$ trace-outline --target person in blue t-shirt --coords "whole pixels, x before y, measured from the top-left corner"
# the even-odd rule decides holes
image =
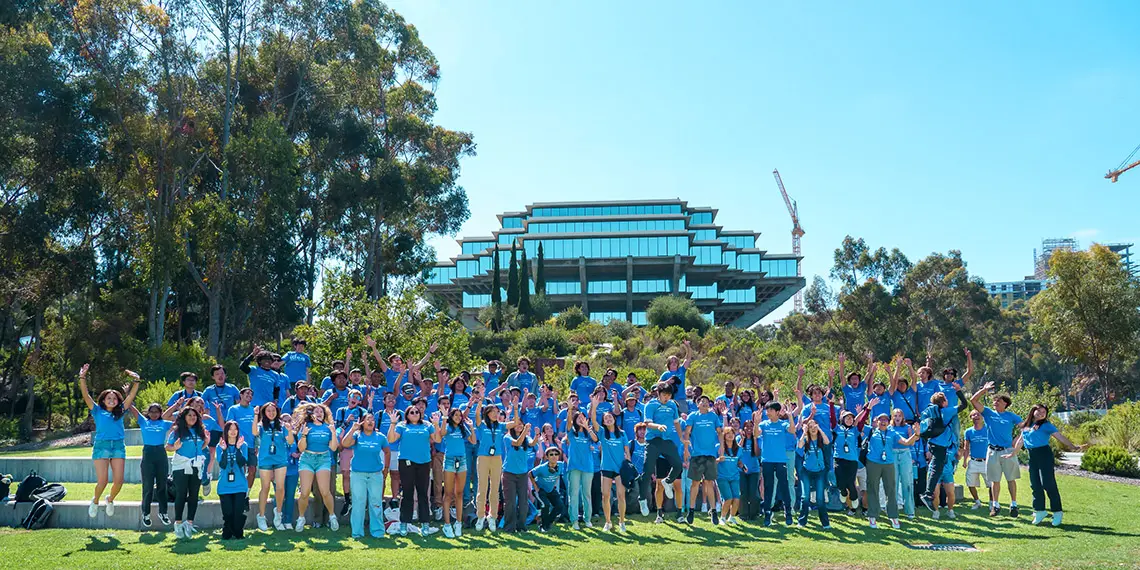
[[[256,440],[258,449],[256,453],[260,478],[259,513],[256,518],[258,527],[263,532],[268,530],[266,510],[270,487],[274,488],[275,506],[273,517],[273,525],[276,530],[286,530],[286,519],[281,509],[284,503],[285,485],[289,448],[296,442],[289,425],[282,420],[279,407],[274,402],[269,402],[256,409],[255,417],[251,427],[252,439],[246,440],[252,445]]]
[[[655,389],[657,397],[646,405],[644,412],[648,444],[646,452],[646,466],[656,466],[659,458],[665,459],[669,469],[668,473],[659,479],[664,497],[675,501],[683,494],[680,483],[683,467],[680,451],[681,413],[677,403],[672,400],[677,383],[672,381],[659,382]],[[657,523],[664,523],[664,501],[659,501]],[[681,517],[684,517],[683,508],[678,508]]]
[[[917,424],[894,431],[891,427],[891,421],[885,413],[875,417],[874,428],[867,440],[867,502],[869,506],[869,524],[872,529],[878,528],[877,519],[881,511],[880,487],[887,493],[887,513],[893,528],[899,529],[898,510],[897,473],[895,467],[895,456],[898,448],[907,448],[920,438]],[[910,430],[911,436],[904,438],[902,434]]]
[[[537,378],[533,373],[529,371],[530,363],[530,359],[524,356],[518,358],[516,362],[517,370],[509,375],[504,384],[509,388],[518,388],[533,393],[537,392],[538,388],[538,382]],[[485,388],[489,394],[490,390]]]
[[[306,341],[302,338],[293,338],[292,343],[293,351],[287,353],[282,357],[283,367],[283,372],[289,380],[289,386],[300,380],[311,382],[310,371],[312,364],[310,356],[305,353],[306,345]]]
[[[111,492],[106,498],[106,514],[111,517],[114,512],[114,500],[122,488],[125,468],[125,432],[123,418],[127,410],[133,406],[135,397],[138,391],[140,378],[138,374],[129,370],[124,370],[125,374],[131,378],[131,387],[125,398],[118,390],[108,389],[101,392],[96,399],[91,397],[85,380],[89,369],[89,364],[85,364],[80,368],[78,385],[82,396],[93,417],[95,428],[92,457],[96,472],[97,480],[89,510],[89,516],[93,518],[97,515],[100,495],[108,484],[108,468],[111,472]]]
[[[568,461],[568,511],[574,530],[580,530],[579,519],[579,512],[583,513],[586,527],[591,529],[592,501],[591,492],[594,470],[593,446],[598,443],[598,436],[591,426],[588,412],[584,413],[569,406],[567,420],[569,427],[564,438],[563,446],[567,449]]]
[[[932,455],[927,485],[921,498],[922,502],[933,514],[938,515],[938,506],[935,495],[936,488],[940,485],[947,493],[949,506],[952,511],[953,478],[946,476],[946,465],[953,459],[948,457],[950,448],[954,446],[956,435],[952,429],[956,420],[958,408],[949,404],[947,395],[942,392],[937,392],[932,396],[930,406],[921,413],[921,430],[928,433],[934,427],[941,425],[944,429],[935,436],[929,438],[928,445]]]
[[[299,477],[300,497],[297,503],[298,517],[294,526],[295,532],[300,532],[304,529],[308,504],[315,483],[322,503],[329,516],[329,528],[334,531],[339,530],[339,523],[335,514],[331,480],[333,452],[339,449],[339,442],[332,424],[332,414],[325,405],[306,403],[299,407],[293,417],[294,425],[293,430],[297,435],[298,449],[301,455],[299,461]]]
[[[483,379],[484,387],[488,392],[498,387],[502,379],[503,367],[502,363],[497,359],[486,362],[486,370],[481,373]]]
[[[624,407],[613,411],[617,415],[623,432],[630,441],[635,437],[636,430],[636,426],[644,421],[644,408],[638,401],[638,396],[634,393],[628,392],[624,398]]]
[[[687,339],[683,341],[684,356],[683,360],[676,355],[669,355],[666,364],[666,371],[662,373],[658,381],[674,383],[673,392],[675,403],[682,413],[687,413],[689,409],[686,393],[686,380],[687,370],[692,360],[691,342]]]
[[[761,513],[760,490],[759,486],[761,471],[761,446],[760,435],[755,422],[751,419],[742,422],[740,433],[737,439],[741,464],[740,489],[741,494],[739,512],[742,519],[746,521],[753,521],[758,519]]]
[[[584,402],[590,400],[595,389],[598,385],[598,381],[589,375],[590,367],[588,363],[584,361],[577,361],[574,365],[574,370],[577,376],[570,381],[570,390],[574,391],[579,397],[579,400]]]
[[[611,488],[616,485],[619,524],[618,528],[619,532],[625,533],[626,498],[625,493],[626,484],[633,484],[622,480],[621,473],[622,464],[630,458],[627,440],[618,421],[611,411],[603,412],[600,422],[597,418],[597,410],[604,398],[603,392],[597,391],[591,399],[591,411],[590,416],[593,423],[593,428],[599,436],[601,447],[601,488],[602,510],[606,522],[603,531],[608,532],[612,530]]]
[[[720,455],[717,460],[717,478],[716,482],[722,501],[719,524],[730,525],[739,522],[736,517],[740,510],[741,498],[741,472],[745,468],[740,456],[740,449],[735,432],[732,427],[727,427],[721,432]]]
[[[223,427],[223,437],[217,446],[215,458],[219,468],[217,488],[223,519],[222,540],[244,539],[245,507],[248,503],[249,484],[244,476],[246,457],[249,449],[246,441],[242,436],[237,422],[230,420]]]
[[[236,403],[240,397],[240,391],[235,385],[228,383],[225,369],[223,365],[219,364],[214,364],[210,370],[213,383],[204,389],[201,396],[207,405],[207,409],[214,409],[215,404],[219,404],[224,411]]]
[[[243,438],[252,443],[254,439],[253,429],[258,407],[252,406],[253,392],[249,387],[241,390],[238,403],[228,409],[222,421],[236,421],[239,426]],[[257,472],[258,459],[256,450],[249,448],[245,464],[247,471],[247,486],[251,486]]]
[[[801,507],[798,519],[798,525],[802,527],[806,525],[810,508],[813,490],[817,499],[816,508],[819,514],[821,525],[824,530],[830,529],[827,506],[824,497],[828,471],[825,459],[825,449],[830,449],[829,445],[830,441],[826,430],[822,429],[814,419],[809,418],[803,421],[803,434],[799,439],[797,444],[804,454],[804,459],[802,472],[803,480],[801,484],[802,488]]]
[[[710,410],[711,400],[706,394],[697,398],[697,412],[689,414],[682,423],[684,431],[683,440],[690,443],[692,450],[686,450],[685,458],[689,464],[688,475],[691,482],[686,520],[690,525],[693,521],[698,489],[703,487],[704,497],[712,504],[714,501],[719,459],[723,454],[719,444],[724,426],[722,416]],[[715,505],[709,509],[713,525],[718,525],[720,520]]]
[[[180,375],[180,383],[184,388],[174,393],[169,397],[166,405],[171,406],[180,399],[188,401],[196,397],[201,397],[203,393],[197,390],[198,375],[192,372],[182,372]]]
[[[983,424],[981,414],[976,410],[971,410],[970,415],[972,426],[965,430],[959,455],[966,473],[966,482],[973,501],[972,510],[976,510],[982,507],[977,488],[982,484],[982,479],[986,472],[986,457],[989,445],[988,432]],[[989,488],[988,481],[986,487]]]
[[[206,455],[208,451],[207,436],[200,412],[194,406],[187,406],[178,415],[174,428],[166,438],[166,452],[174,452],[171,463],[175,493],[174,510],[174,529],[176,538],[190,538],[194,532],[193,522],[196,512],[201,484],[200,478],[206,465]],[[188,517],[183,520],[184,509]]]
[[[1004,457],[1009,458],[1016,458],[1018,453],[1024,446],[1029,452],[1029,475],[1033,499],[1034,517],[1033,524],[1039,524],[1047,518],[1046,495],[1049,501],[1049,511],[1053,512],[1052,525],[1059,526],[1063,520],[1063,510],[1054,470],[1054,459],[1049,443],[1050,438],[1055,438],[1066,449],[1072,451],[1083,451],[1088,445],[1076,446],[1067,438],[1048,420],[1049,410],[1044,404],[1035,404],[1019,427],[1020,433],[1012,449]]]
[[[533,426],[516,421],[510,424],[507,434],[502,437],[503,461],[502,486],[503,494],[503,529],[507,532],[518,533],[525,532],[528,506],[529,473],[533,465],[529,454],[533,451],[534,443],[530,435]]]
[[[347,404],[333,412],[334,425],[339,437],[343,438],[343,436],[352,425],[360,421],[366,410],[361,404],[363,396],[360,391],[350,387]],[[342,479],[341,487],[344,501],[340,515],[342,517],[348,516],[352,506],[351,464],[354,452],[353,448],[342,448],[338,454],[338,464]]]
[[[337,411],[348,405],[349,396],[352,389],[348,384],[348,375],[343,371],[338,372],[332,372],[330,375],[333,381],[333,388],[327,391],[321,396],[320,401],[335,415]]]
[[[761,433],[762,469],[765,491],[764,512],[765,526],[771,526],[773,506],[777,500],[784,505],[786,525],[791,526],[793,521],[791,509],[792,505],[788,483],[786,445],[788,434],[795,434],[796,430],[794,422],[780,419],[781,406],[779,402],[773,401],[768,403],[765,409],[767,418],[756,427]]]
[[[906,423],[911,424],[916,422],[919,414],[923,408],[919,407],[917,391],[912,387],[910,381],[902,377],[901,370],[903,365],[913,374],[912,361],[908,358],[904,358],[902,363],[897,365],[893,374],[889,391],[890,409],[901,409]]]
[[[270,401],[279,401],[281,389],[282,377],[278,372],[273,369],[274,363],[273,354],[255,345],[254,351],[239,364],[239,369],[249,376],[249,386],[253,392],[252,405],[257,406]],[[251,359],[256,363],[256,367],[250,368]]]
[[[148,528],[152,526],[151,513],[151,505],[157,496],[158,516],[162,525],[169,525],[170,521],[167,515],[168,501],[167,477],[169,470],[169,461],[165,449],[165,439],[173,424],[174,407],[170,407],[164,412],[160,404],[156,402],[149,405],[144,415],[133,405],[130,410],[138,422],[143,446],[141,464],[141,478],[143,493],[141,509],[143,526]]]
[[[445,418],[440,427],[441,439],[445,446],[442,511],[444,536],[448,538],[457,538],[462,536],[463,509],[464,505],[463,496],[469,467],[467,461],[467,446],[476,444],[475,430],[471,421],[467,419],[461,408],[451,406],[450,400],[445,396],[440,402],[441,416]],[[453,506],[455,510],[455,515],[453,520],[451,512]]]
[[[843,378],[845,383],[842,387],[844,410],[857,414],[862,406],[866,405],[868,398],[869,382],[875,378],[877,366],[873,353],[869,352],[865,355],[868,363],[865,380],[857,371],[845,375],[846,356],[843,352],[838,355],[839,376]]]
[[[1013,447],[1014,432],[1023,420],[1020,416],[1008,410],[1011,400],[1008,395],[1002,394],[995,397],[992,408],[982,406],[982,399],[986,393],[991,392],[994,388],[994,382],[988,382],[971,397],[971,403],[975,410],[981,413],[984,422],[988,440],[988,450],[986,456],[986,478],[990,487],[991,497],[990,516],[1000,515],[1000,505],[999,500],[1001,478],[1006,479],[1011,499],[1010,516],[1017,517],[1019,513],[1017,501],[1017,481],[1020,477],[1021,468],[1017,457],[1005,459],[1006,450]]]
[[[351,510],[350,523],[353,538],[362,538],[364,534],[364,522],[366,513],[369,520],[369,534],[375,538],[382,538],[384,534],[383,498],[384,472],[390,460],[390,447],[387,437],[376,429],[375,415],[365,411],[358,421],[353,422],[344,435],[341,444],[343,449],[355,449],[352,456],[351,469],[353,474],[351,492],[357,498]]]
[[[854,414],[843,410],[840,415],[839,424],[834,433],[832,444],[836,485],[840,495],[844,501],[848,516],[855,516],[854,504],[859,503],[860,497],[856,483],[859,469],[859,452],[863,439]]]
[[[546,533],[550,531],[555,522],[564,515],[564,505],[561,497],[562,483],[567,471],[566,463],[560,461],[563,452],[557,447],[547,447],[543,456],[545,460],[530,471],[531,482],[541,505],[541,514],[540,531]]]

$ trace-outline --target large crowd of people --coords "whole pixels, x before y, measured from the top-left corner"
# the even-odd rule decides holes
[[[863,517],[873,529],[885,523],[900,529],[900,513],[912,520],[921,504],[936,518],[956,518],[955,469],[962,464],[973,510],[988,507],[990,516],[1018,517],[1019,450],[1027,449],[1034,524],[1061,524],[1063,515],[1049,439],[1074,447],[1049,421],[1049,409],[1036,403],[1025,419],[1010,411],[1011,399],[987,383],[968,393],[974,362],[965,349],[965,373],[947,367],[936,375],[930,358],[919,368],[901,356],[886,364],[883,383],[873,354],[866,354],[866,374],[848,370],[846,354],[819,382],[804,386],[804,367],[799,368],[794,397],[729,381],[715,397],[686,382],[692,349],[665,359],[665,370],[648,390],[632,372],[620,383],[618,371],[609,368],[596,381],[587,362],[577,362],[566,395],[539,381],[526,357],[508,374],[500,361],[489,361],[483,371],[453,373],[432,356],[437,346],[411,365],[398,354],[383,357],[370,337],[362,370],[354,368],[351,350],[317,383],[302,338],[284,356],[256,347],[239,365],[250,385],[240,389],[228,382],[224,366],[212,366],[209,385],[200,392],[195,372],[182,373],[182,390],[140,412],[134,405],[140,378],[129,370],[130,388],[88,394],[86,364],[79,372],[80,389],[95,421],[92,456],[98,479],[88,513],[95,517],[101,504],[111,516],[125,475],[124,415],[137,415],[142,437],[142,525],[150,528],[153,503],[161,526],[173,525],[176,538],[193,536],[200,497],[216,490],[224,519],[222,539],[243,538],[247,509],[257,508],[256,526],[261,531],[341,526],[334,500],[338,484],[353,537],[418,534],[458,537],[468,528],[478,532],[525,532],[533,524],[543,533],[562,523],[575,530],[601,522],[606,533],[627,531],[627,513],[638,512],[663,524],[671,511],[683,525],[707,515],[714,526],[757,520],[769,527],[782,511],[784,525],[808,525],[814,510],[823,529],[829,529],[832,503],[847,517]],[[174,483],[173,517],[169,516],[167,473]],[[958,413],[968,407],[972,426],[963,431]],[[254,507],[249,492],[258,477],[261,488]],[[1002,480],[1009,495],[1008,507],[1001,505]],[[424,370],[431,361],[435,379]],[[984,485],[988,506],[978,492]]]

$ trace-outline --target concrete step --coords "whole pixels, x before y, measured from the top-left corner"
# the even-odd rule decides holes
[[[138,502],[128,503],[116,503],[114,516],[106,516],[105,504],[101,504],[97,516],[93,518],[88,516],[88,501],[63,501],[54,504],[55,511],[48,525],[49,528],[107,529],[172,532],[172,527],[163,527],[157,517],[157,505],[151,506],[152,527],[148,529],[141,524],[141,506]],[[219,529],[223,522],[219,500],[207,500],[198,506],[194,521],[195,525],[204,529]],[[0,526],[18,527],[31,508],[32,503],[18,503],[13,506],[9,504],[0,505]],[[246,529],[256,529],[257,497],[251,497],[250,510],[247,514]],[[272,513],[275,503],[271,497],[266,510],[268,522],[272,531]],[[312,522],[314,504],[311,500],[307,513],[307,519]],[[339,513],[343,500],[337,497],[335,509]],[[346,527],[349,523],[347,516],[340,523]],[[290,526],[295,521],[295,517],[288,517]],[[168,513],[173,515],[173,505],[169,505]]]
[[[141,434],[141,430],[137,428],[125,430],[125,435],[124,446],[143,446]]]
[[[25,476],[34,471],[49,482],[64,482],[93,483],[97,482],[94,466],[91,458],[14,457],[0,456],[0,473],[11,473],[17,482],[22,481]],[[141,458],[125,458],[124,483],[141,483]]]

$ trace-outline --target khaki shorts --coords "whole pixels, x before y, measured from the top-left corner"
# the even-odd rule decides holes
[[[978,460],[971,458],[967,458],[966,481],[968,487],[977,487],[981,486],[983,476],[986,482],[988,484],[990,480],[987,474],[987,460]]]
[[[1007,459],[1002,456],[1011,452],[1010,449],[999,451],[989,448],[986,463],[986,478],[990,483],[1000,482],[1003,476],[1008,481],[1015,481],[1020,479],[1021,473],[1020,465],[1016,455]]]

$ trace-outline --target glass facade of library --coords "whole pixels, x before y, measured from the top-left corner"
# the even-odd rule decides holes
[[[798,259],[788,254],[773,254],[756,249],[757,233],[750,231],[727,231],[715,224],[716,210],[690,206],[682,200],[597,204],[535,204],[520,212],[509,212],[499,216],[502,227],[491,236],[460,239],[460,256],[438,264],[425,276],[429,289],[445,297],[455,311],[471,318],[491,301],[493,255],[499,256],[503,289],[513,245],[520,261],[523,250],[533,269],[541,245],[546,275],[546,293],[555,312],[577,304],[595,321],[628,320],[638,325],[646,325],[645,308],[656,295],[677,294],[693,298],[708,319],[722,325],[750,326],[804,286],[797,274]]]

